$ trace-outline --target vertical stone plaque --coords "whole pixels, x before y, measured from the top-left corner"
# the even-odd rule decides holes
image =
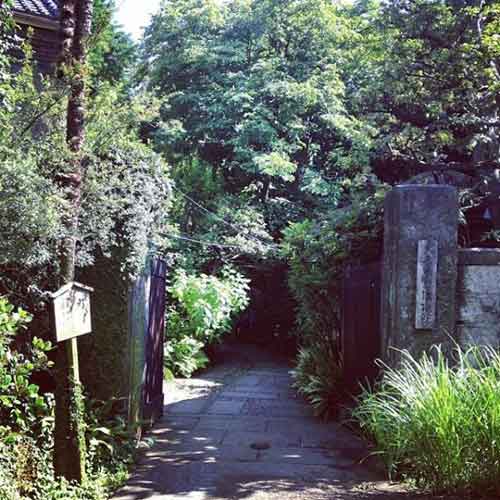
[[[436,306],[437,276],[438,254],[438,242],[435,240],[418,240],[417,264],[416,293],[415,329],[420,330],[432,330],[436,322]]]

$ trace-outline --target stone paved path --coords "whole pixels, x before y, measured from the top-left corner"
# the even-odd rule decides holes
[[[367,454],[364,444],[338,423],[325,424],[313,417],[310,408],[292,390],[288,364],[251,346],[228,349],[223,363],[196,379],[176,381],[167,385],[165,416],[152,433],[157,443],[144,456],[128,484],[115,496],[115,500],[136,500],[150,498],[157,500],[225,500],[229,499],[268,500],[288,499],[293,500],[416,498],[391,490],[377,472],[361,461]]]

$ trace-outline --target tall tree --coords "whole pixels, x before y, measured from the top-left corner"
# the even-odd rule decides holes
[[[340,7],[327,0],[239,0],[226,4],[213,1],[178,0],[165,3],[146,32],[143,57],[144,71],[148,81],[161,100],[159,127],[156,134],[157,144],[171,159],[188,154],[196,154],[224,175],[228,189],[237,192],[250,186],[258,193],[257,199],[265,203],[275,197],[283,196],[305,204],[320,200],[310,194],[338,198],[341,179],[367,166],[371,131],[346,109],[345,90],[338,63],[342,56],[342,47],[353,33]]]
[[[372,102],[367,108],[368,112],[384,112],[377,117],[381,132],[377,171],[389,180],[400,180],[424,171],[453,169],[473,175],[485,162],[498,169],[499,153],[498,130],[499,92],[498,56],[489,42],[494,31],[498,34],[498,2],[485,2],[480,0],[398,0],[383,4],[378,29],[385,33],[385,52],[382,62],[383,71]]]
[[[129,34],[124,31],[122,27],[113,20],[113,15],[116,11],[116,2],[112,0],[94,0],[93,21],[91,38],[92,42],[88,55],[88,60],[91,67],[91,85],[94,89],[98,84],[106,82],[112,85],[121,85],[126,87],[137,55],[136,45]]]
[[[61,271],[62,285],[74,281],[76,258],[76,237],[81,204],[82,184],[85,173],[85,164],[82,156],[85,128],[85,84],[86,44],[91,32],[93,0],[63,0],[62,5],[61,25],[63,64],[69,87],[69,95],[67,111],[67,128],[66,139],[71,155],[71,162],[67,171],[60,174],[60,181],[67,195],[68,207],[65,222],[67,234],[63,242],[61,252]],[[83,401],[78,372],[78,359],[76,338],[59,344],[57,361],[58,379],[56,394],[55,437],[55,447],[54,462],[56,473],[70,480],[82,481],[85,475],[85,439],[83,425]]]

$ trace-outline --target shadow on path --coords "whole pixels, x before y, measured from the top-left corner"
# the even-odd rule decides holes
[[[369,455],[364,443],[338,423],[323,423],[314,417],[309,406],[298,397],[291,387],[290,367],[285,360],[254,346],[228,345],[221,352],[218,365],[196,378],[177,380],[165,386],[166,399],[165,415],[152,432],[155,442],[153,448],[146,451],[128,484],[115,495],[115,500],[140,500],[150,498],[157,500],[224,500],[228,499],[269,500],[377,499],[402,500],[428,497],[402,491],[384,481],[380,471],[363,460]]]

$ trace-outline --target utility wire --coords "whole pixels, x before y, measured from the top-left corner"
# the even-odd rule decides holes
[[[178,239],[194,243],[204,246],[209,246],[223,248],[229,248],[238,249],[244,251],[248,251],[248,248],[243,247],[239,245],[224,244],[207,241],[191,238],[184,235],[177,235],[170,233],[163,233],[163,236],[172,237],[170,238]]]
[[[199,209],[204,212],[210,215],[216,219],[230,227],[238,233],[244,232],[244,229],[233,224],[217,214],[203,206],[195,200],[172,184],[172,188],[184,197]],[[276,248],[275,244],[265,240],[257,235],[250,233],[250,236],[254,238],[260,242],[270,246]]]

